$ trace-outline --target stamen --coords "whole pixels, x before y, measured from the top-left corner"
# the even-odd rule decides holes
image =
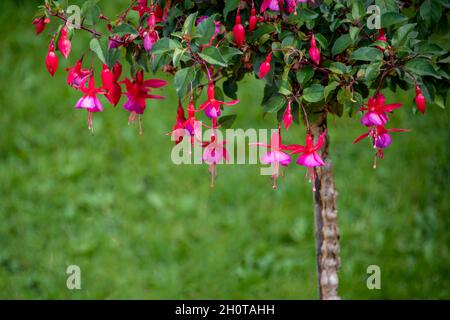
[[[141,115],[138,116],[139,131],[139,135],[142,136],[143,134],[142,124],[141,119]]]

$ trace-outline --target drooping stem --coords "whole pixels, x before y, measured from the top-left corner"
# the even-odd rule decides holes
[[[316,175],[315,184],[316,190],[313,195],[314,199],[315,223],[316,251],[319,292],[320,299],[327,300],[339,299],[338,292],[338,270],[340,263],[339,253],[340,249],[339,242],[339,231],[337,219],[337,212],[336,205],[337,191],[335,187],[332,168],[332,163],[329,154],[329,135],[327,134],[322,148],[320,152],[321,156],[325,163],[323,167],[316,167]],[[318,138],[327,128],[327,119],[325,113],[320,120],[311,126],[311,133],[316,143]]]

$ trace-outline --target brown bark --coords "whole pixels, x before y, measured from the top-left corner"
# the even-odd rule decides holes
[[[329,137],[327,133],[322,149],[320,153],[326,165],[320,167],[316,167],[316,174],[314,198],[315,220],[316,251],[319,293],[320,299],[325,300],[330,300],[339,299],[338,292],[338,271],[340,263],[339,253],[340,249],[339,244],[339,231],[337,221],[336,199],[337,195],[333,177],[332,164],[329,154]],[[311,127],[311,133],[316,143],[318,138],[327,128],[327,120],[325,114],[320,120]]]

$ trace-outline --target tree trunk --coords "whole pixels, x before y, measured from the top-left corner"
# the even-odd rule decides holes
[[[339,253],[340,249],[339,244],[339,231],[337,223],[337,213],[336,204],[337,190],[336,190],[333,177],[332,164],[329,154],[329,137],[327,133],[322,149],[320,153],[326,165],[316,168],[315,190],[313,194],[314,198],[315,224],[316,248],[317,268],[320,300],[332,300],[339,299],[338,292],[338,270],[340,263]],[[327,128],[327,120],[326,115],[323,115],[320,120],[311,127],[311,133],[316,144],[318,138]]]

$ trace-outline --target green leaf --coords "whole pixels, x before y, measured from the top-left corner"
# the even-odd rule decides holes
[[[221,55],[226,63],[228,63],[234,56],[243,54],[242,51],[232,47],[220,47],[219,50]]]
[[[297,71],[296,76],[298,82],[303,85],[307,83],[313,76],[314,74],[314,70],[312,67],[308,66],[304,66],[303,68]]]
[[[336,74],[343,74],[350,73],[351,71],[351,67],[344,64],[340,62],[334,62],[330,64],[331,65],[327,68],[331,71]]]
[[[316,36],[315,37],[317,42],[322,49],[327,49],[329,46],[328,41],[322,34],[318,33],[314,35]]]
[[[93,38],[90,42],[90,48],[97,56],[102,62],[102,63],[106,64],[106,53],[102,47],[98,39],[97,38]]]
[[[408,36],[413,29],[414,29],[417,24],[415,23],[410,23],[412,24],[407,24],[399,28],[394,35],[392,39],[392,45],[395,47],[399,47],[403,45],[406,41],[408,38]]]
[[[213,46],[209,46],[211,47],[207,47],[200,53],[198,55],[207,62],[211,64],[221,66],[226,68],[227,64],[220,52],[219,49]]]
[[[326,101],[330,93],[334,91],[339,85],[339,82],[335,81],[334,81],[330,83],[324,88],[324,97],[325,101]]]
[[[196,36],[198,36],[198,38],[196,38],[196,42],[201,45],[204,45],[209,43],[214,35],[216,26],[215,25],[215,15],[213,15],[204,20],[199,24],[197,26],[196,32]]]
[[[190,14],[186,19],[182,28],[182,33],[191,35],[193,31],[193,27],[194,28],[197,16],[198,13],[197,12]]]
[[[240,1],[241,0],[229,0],[225,1],[225,6],[223,11],[223,15],[226,20],[228,13],[237,9],[239,5]]]
[[[124,23],[120,25],[113,28],[113,33],[121,37],[129,34],[138,35],[139,35],[139,32],[132,26],[126,23]]]
[[[336,55],[341,53],[346,49],[353,43],[349,34],[345,34],[343,35],[342,35],[338,38],[337,39],[334,44],[331,51],[332,51],[332,55]]]
[[[353,1],[352,8],[352,16],[354,20],[359,20],[364,13],[364,5],[363,1],[361,1],[355,0],[357,1]]]
[[[383,54],[378,49],[370,47],[362,47],[353,52],[350,58],[354,60],[369,61],[380,60],[383,58]]]
[[[236,119],[237,117],[238,116],[234,114],[232,115],[226,115],[219,118],[218,123],[220,127],[224,129],[231,128],[231,127]]]
[[[250,42],[252,42],[259,39],[260,38],[265,35],[267,35],[276,31],[276,27],[272,24],[263,24],[263,25],[255,29],[251,35],[249,35],[248,40]]]
[[[427,27],[431,27],[437,24],[439,21],[441,17],[442,13],[442,8],[439,2],[435,0],[425,0],[420,7],[420,15],[421,17],[424,21],[427,26]]]
[[[280,94],[273,94],[263,105],[263,111],[266,112],[271,113],[276,112],[282,108],[286,102],[284,96]]]
[[[191,84],[191,82],[194,88],[196,86],[195,85],[197,73],[195,66],[190,66],[192,67],[185,68],[180,70],[176,72],[174,79],[174,83],[175,85],[176,91],[180,99],[182,99],[190,92]]]
[[[355,43],[358,36],[360,32],[360,29],[357,27],[351,26],[349,30],[349,34],[353,44]]]
[[[428,60],[417,58],[419,59],[414,59],[406,63],[405,66],[408,70],[418,75],[423,76],[432,76],[438,79],[441,79],[441,76],[436,71],[432,65]]]
[[[89,0],[85,2],[84,3],[81,9],[81,13],[84,18],[83,24],[92,25],[96,24],[99,20],[99,17],[101,13],[101,11],[97,4],[99,0]]]
[[[229,98],[233,99],[237,99],[237,92],[238,88],[237,83],[234,78],[228,78],[228,79],[224,81],[222,87],[223,87],[223,91]]]
[[[173,55],[172,61],[174,66],[177,68],[180,67],[180,61],[183,55],[186,51],[188,49],[175,48]]]
[[[161,38],[160,40],[156,42],[151,51],[152,54],[159,55],[169,52],[177,48],[181,48],[181,44],[176,40],[175,40],[168,38]]]
[[[303,92],[303,96],[302,94],[303,99],[311,103],[318,102],[324,99],[324,88],[322,85],[318,84],[314,84],[309,87],[304,89]]]
[[[374,62],[368,65],[368,66],[366,69],[365,76],[365,80],[370,82],[371,81],[375,80],[378,76],[380,72],[380,69],[382,65],[382,64],[381,60],[380,62]]]
[[[388,13],[384,13],[381,17],[381,26],[382,28],[386,28],[393,25],[400,24],[408,20],[409,19],[405,16],[401,14],[394,12],[386,12]]]

